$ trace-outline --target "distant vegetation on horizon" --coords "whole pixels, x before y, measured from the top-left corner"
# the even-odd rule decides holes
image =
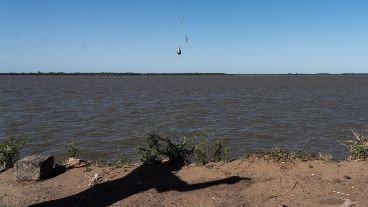
[[[123,72],[74,72],[70,73],[62,72],[16,72],[10,72],[8,73],[0,73],[0,75],[63,75],[93,75],[110,76],[108,75],[115,76],[148,76],[167,75],[228,75],[224,73],[143,73]]]
[[[191,76],[212,75],[243,75],[247,76],[268,75],[368,75],[368,73],[285,73],[265,74],[267,73],[261,74],[263,73],[255,74],[257,73],[251,74],[245,74],[247,73],[241,74],[219,73],[202,73],[198,72],[192,73],[145,73],[123,72],[70,72],[72,73],[64,72],[9,72],[7,73],[0,73],[0,75],[36,75],[59,76],[81,75],[94,76],[174,76],[179,76],[183,75],[183,76],[187,75]]]

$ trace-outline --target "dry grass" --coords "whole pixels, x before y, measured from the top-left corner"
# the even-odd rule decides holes
[[[353,136],[351,136],[353,137],[344,143],[340,142],[347,147],[349,151],[348,160],[353,160],[364,159],[368,158],[368,140],[366,136],[361,133],[355,132],[357,131],[352,131]]]
[[[283,162],[292,161],[296,159],[304,161],[312,160],[316,160],[317,156],[304,151],[298,149],[294,150],[281,147],[274,147],[273,149],[248,153],[245,157],[248,158],[256,157],[258,158],[262,158],[267,160],[271,160],[275,162],[279,162],[281,161]]]
[[[319,153],[318,158],[320,160],[325,163],[333,162],[333,160],[334,160],[332,155],[327,153]]]

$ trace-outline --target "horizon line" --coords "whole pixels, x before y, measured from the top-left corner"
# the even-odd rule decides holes
[[[65,75],[93,75],[106,76],[110,75],[117,76],[157,76],[162,75],[166,76],[173,75],[237,75],[241,76],[242,75],[246,76],[269,75],[368,75],[368,72],[354,73],[356,72],[346,73],[291,73],[235,73],[203,72],[192,72],[188,73],[184,72],[180,73],[176,72],[170,73],[165,72],[163,73],[157,72],[159,73],[152,72],[148,73],[126,72],[43,72],[37,71],[39,72],[0,72],[0,75],[4,76],[5,75],[48,75],[52,76]]]

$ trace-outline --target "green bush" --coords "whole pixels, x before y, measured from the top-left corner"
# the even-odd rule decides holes
[[[225,162],[229,161],[229,147],[226,147],[224,141],[221,139],[216,139],[213,145],[212,146],[212,155],[213,161],[217,162],[221,162],[221,161]]]
[[[85,172],[89,172],[93,170],[91,166],[91,164],[89,161],[87,164],[86,162],[85,168]]]
[[[229,161],[229,147],[226,147],[226,146],[223,139],[216,139],[215,138],[214,143],[211,144],[208,140],[208,135],[207,133],[203,133],[195,132],[194,135],[194,139],[198,139],[199,137],[199,142],[197,142],[193,141],[194,145],[194,153],[195,163],[198,165],[204,165],[208,163],[209,162],[225,162]]]
[[[194,146],[194,153],[195,163],[198,165],[203,165],[207,164],[210,160],[210,155],[209,153],[210,147],[208,143],[208,141],[205,137],[201,137],[199,143]]]
[[[65,153],[68,159],[69,158],[76,158],[77,154],[79,150],[78,146],[77,148],[78,142],[77,138],[75,138],[70,140],[65,144],[64,148],[65,146]]]
[[[194,132],[192,136],[192,141],[188,143],[186,136],[180,139],[176,139],[176,141],[171,140],[173,139],[164,138],[153,133],[147,135],[144,146],[137,146],[137,152],[140,157],[140,160],[147,164],[151,164],[155,162],[159,162],[163,160],[167,159],[171,161],[179,161],[183,162],[187,164],[193,161],[198,165],[204,165],[212,161],[218,162],[221,161],[229,161],[229,148],[225,146],[223,140],[219,139],[215,140],[214,144],[212,146],[208,141],[208,136],[204,133]]]
[[[145,140],[145,145],[137,147],[137,153],[140,157],[140,160],[146,164],[150,164],[161,161],[167,159],[170,161],[177,161],[187,163],[189,163],[191,159],[193,153],[193,149],[190,144],[187,143],[185,136],[180,140],[176,140],[176,142],[172,141],[171,139],[162,137],[157,135],[153,132],[148,134]]]
[[[347,159],[349,160],[366,159],[368,156],[368,139],[362,134],[355,131],[352,131],[353,137],[352,139],[347,141],[344,145],[347,146],[347,147],[349,151],[349,155]]]
[[[5,168],[8,168],[13,166],[15,162],[19,159],[20,153],[24,146],[29,140],[29,137],[25,135],[17,137],[13,135],[9,134],[5,139],[0,140],[0,166],[5,166]]]

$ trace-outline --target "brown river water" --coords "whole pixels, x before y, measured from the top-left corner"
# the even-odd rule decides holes
[[[339,158],[345,157],[346,149],[338,140],[346,140],[351,134],[350,129],[365,130],[368,122],[368,76],[335,76],[328,76],[0,76],[0,137],[5,137],[8,133],[29,135],[32,141],[26,145],[23,154],[42,153],[51,153],[62,159],[65,142],[73,137],[77,137],[79,141],[80,157],[88,159],[112,159],[118,152],[122,152],[132,158],[135,157],[135,147],[142,142],[146,133],[154,130],[160,135],[180,136],[184,133],[189,133],[195,130],[209,133],[209,139],[223,138],[230,147],[232,157],[238,157],[248,152],[280,146],[298,148],[314,152],[328,152]]]

